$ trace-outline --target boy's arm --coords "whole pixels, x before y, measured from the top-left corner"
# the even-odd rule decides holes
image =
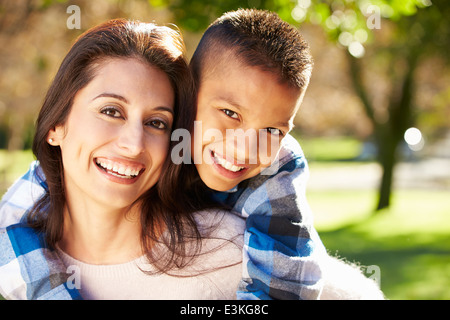
[[[4,228],[11,225],[18,223],[24,219],[37,200],[44,194],[47,187],[44,175],[37,161],[33,161],[30,166],[28,172],[18,179],[8,190],[3,196],[0,205],[0,228]]]
[[[243,271],[243,278],[237,293],[238,299],[318,299],[322,289],[322,273],[320,260],[326,253],[322,243],[313,225],[313,218],[305,196],[308,167],[300,147],[292,137],[288,136],[286,142],[280,152],[278,168],[274,174],[269,175],[261,174],[249,180],[244,190],[240,190],[236,195],[229,195],[227,203],[233,206],[233,210],[247,218],[246,228],[244,236]]]
[[[327,256],[322,263],[324,267],[323,279],[324,283],[322,293],[320,297],[321,300],[383,300],[385,299],[384,295],[376,281],[366,277],[358,266],[350,264],[331,256]]]

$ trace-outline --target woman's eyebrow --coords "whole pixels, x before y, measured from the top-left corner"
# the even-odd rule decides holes
[[[99,98],[105,97],[109,97],[117,99],[123,102],[128,104],[128,100],[124,97],[120,95],[112,93],[103,93],[95,97],[92,101]]]
[[[159,106],[155,108],[155,110],[160,111],[165,111],[171,113],[173,116],[174,114],[174,112],[172,108],[164,106]]]
[[[117,99],[127,104],[129,104],[128,100],[124,97],[120,95],[112,93],[102,93],[94,98],[92,101],[99,98],[105,97],[109,97]],[[172,108],[165,106],[158,106],[153,109],[160,111],[165,111],[170,113],[174,116],[174,112]]]

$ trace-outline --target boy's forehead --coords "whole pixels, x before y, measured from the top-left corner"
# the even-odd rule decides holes
[[[303,89],[293,86],[287,82],[281,80],[281,76],[273,70],[268,70],[258,66],[253,66],[246,63],[230,50],[217,55],[215,58],[207,62],[208,66],[204,66],[201,79],[198,84],[198,92],[205,87],[209,89],[215,86],[220,97],[231,102],[238,99],[236,95],[240,96],[246,94],[242,87],[233,86],[233,81],[253,82],[258,81],[257,77],[264,79],[264,83],[257,89],[262,92],[267,92],[268,88],[277,87],[282,87],[286,93],[288,91],[290,96],[297,97],[294,99],[300,103],[303,95]]]
[[[284,86],[294,92],[304,92],[305,90],[290,83],[285,78],[283,80],[282,71],[275,66],[263,65],[253,65],[251,61],[247,61],[245,57],[239,53],[237,49],[224,47],[219,44],[208,52],[201,63],[201,75],[198,84],[199,90],[204,83],[220,81],[236,71],[249,70],[249,71],[254,70],[261,72],[269,76],[271,82]],[[245,75],[243,72],[241,75]]]
[[[229,71],[246,67],[237,57],[235,51],[228,49],[222,49],[218,46],[217,48],[211,49],[201,62],[201,80],[199,84],[200,85],[205,81],[209,80],[213,81],[225,76]]]

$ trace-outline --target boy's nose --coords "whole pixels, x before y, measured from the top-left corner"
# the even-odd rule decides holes
[[[267,131],[263,130],[256,131],[256,130],[251,129],[244,132],[236,133],[232,136],[232,140],[227,138],[231,136],[227,136],[226,151],[227,156],[236,159],[241,164],[261,164],[268,167],[275,159],[278,153],[280,146],[280,138],[271,136]]]
[[[145,147],[144,138],[144,129],[141,124],[135,125],[131,124],[127,124],[122,127],[117,143],[119,147],[124,153],[125,157],[126,156],[132,157],[140,154],[144,151]]]
[[[256,131],[251,129],[243,132],[236,132],[231,140],[227,139],[227,148],[226,152],[228,156],[232,156],[242,164],[256,164],[258,161],[258,135]]]

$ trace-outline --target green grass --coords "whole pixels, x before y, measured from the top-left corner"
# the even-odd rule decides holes
[[[320,191],[308,192],[309,202],[316,215],[316,226],[323,241],[330,253],[365,266],[376,265],[381,268],[381,288],[388,299],[450,299],[450,239],[450,193],[447,191],[401,190],[395,193],[391,208],[372,215],[372,210],[376,194],[372,191]]]
[[[308,190],[308,200],[315,214],[316,227],[325,245],[331,254],[336,254],[350,261],[366,265],[378,265],[381,270],[381,288],[388,299],[450,299],[450,235],[450,192],[446,190],[442,191],[430,190],[395,190],[390,208],[373,215],[377,193],[370,190]],[[294,132],[293,134],[300,142],[307,157],[311,164],[311,170],[326,172],[338,166],[350,166],[355,169],[362,164],[357,162],[334,162],[356,158],[361,150],[361,142],[351,138],[342,137],[311,139],[304,138]]]
[[[294,131],[291,134],[299,141],[305,154],[309,161],[324,161],[347,160],[355,159],[360,154],[362,147],[361,141],[350,137],[337,137],[315,138],[309,138],[303,137],[298,132]]]
[[[0,196],[3,195],[6,190],[13,182],[27,171],[30,164],[34,159],[34,157],[31,150],[23,151],[17,151],[9,152],[5,150],[0,150]]]

